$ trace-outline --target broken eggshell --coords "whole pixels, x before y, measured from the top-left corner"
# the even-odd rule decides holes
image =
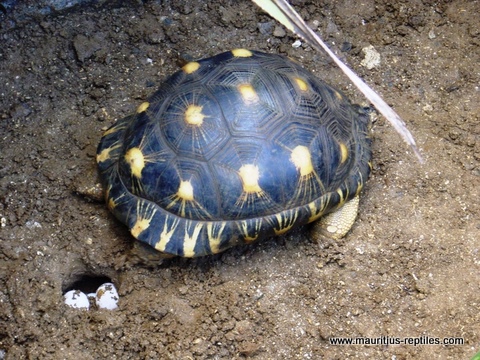
[[[103,284],[97,289],[95,299],[98,308],[103,309],[113,310],[118,308],[118,302],[119,298],[118,293],[115,287],[111,282]]]
[[[90,306],[90,304],[87,296],[82,292],[78,290],[71,290],[64,294],[64,303],[69,306],[75,308],[88,310]]]

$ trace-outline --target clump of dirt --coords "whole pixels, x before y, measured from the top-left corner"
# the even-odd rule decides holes
[[[365,101],[329,59],[306,46],[291,47],[296,39],[248,1],[186,1],[106,2],[18,21],[15,9],[0,12],[0,85],[0,358],[93,359],[102,357],[159,359],[206,359],[210,358],[293,359],[324,358],[469,359],[480,346],[480,251],[480,64],[479,2],[473,1],[340,1],[296,1],[292,3],[338,54],[386,99],[407,121],[427,162],[422,166],[382,117],[373,124],[373,173],[361,200],[361,213],[351,232],[342,241],[313,243],[305,231],[234,249],[213,257],[192,260],[174,259],[152,268],[138,264],[120,266],[133,244],[127,229],[111,216],[103,203],[88,202],[74,192],[82,178],[89,180],[95,176],[95,151],[104,128],[133,111],[180,63],[240,47],[287,54],[359,102]],[[89,278],[111,280],[120,291],[119,309],[80,311],[63,305],[62,293],[76,282]],[[383,337],[463,338],[463,345],[331,345],[332,337],[373,338]],[[380,63],[371,69],[362,66],[363,49],[370,45],[380,54]]]

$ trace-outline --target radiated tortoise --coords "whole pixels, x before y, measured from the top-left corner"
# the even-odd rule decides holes
[[[98,147],[97,160],[105,188],[108,207],[119,220],[126,224],[135,238],[168,255],[191,257],[214,254],[241,243],[249,243],[269,236],[283,234],[296,227],[322,218],[322,227],[333,237],[342,237],[352,225],[357,213],[358,196],[370,173],[370,142],[368,134],[368,115],[365,109],[349,102],[342,93],[317,78],[294,61],[282,56],[242,49],[238,49],[186,64],[182,69],[168,78],[148,100],[140,105],[135,113],[119,121],[105,132]]]

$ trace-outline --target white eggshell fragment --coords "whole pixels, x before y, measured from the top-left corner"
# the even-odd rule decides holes
[[[64,300],[65,304],[71,307],[75,308],[88,310],[90,306],[90,304],[87,296],[82,292],[78,290],[71,290],[64,294]]]
[[[98,308],[103,309],[113,310],[118,307],[118,303],[119,297],[117,291],[115,287],[111,282],[103,284],[97,289],[95,298]]]

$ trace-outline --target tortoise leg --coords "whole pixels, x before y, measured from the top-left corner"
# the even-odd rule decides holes
[[[347,202],[340,208],[333,212],[328,214],[315,223],[313,229],[314,233],[323,235],[337,240],[345,236],[354,224],[357,215],[359,204],[359,197],[358,195]]]

